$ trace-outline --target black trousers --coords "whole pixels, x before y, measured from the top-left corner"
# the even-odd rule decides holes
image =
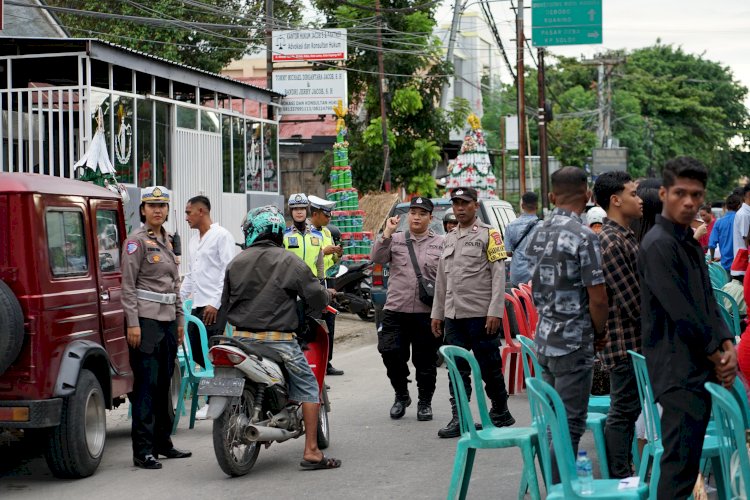
[[[197,325],[192,322],[188,324],[188,331],[187,333],[193,358],[196,363],[202,367],[206,367],[201,346],[200,333]],[[206,325],[207,337],[209,340],[212,336],[223,335],[227,321],[225,311],[221,307],[217,313],[216,322],[211,325]],[[203,314],[205,307],[192,308],[191,314],[197,317],[203,321]]]
[[[129,348],[130,362],[134,375],[134,387],[129,396],[132,404],[132,428],[131,433],[134,456],[141,457],[159,450],[166,450],[172,448],[172,442],[170,436],[173,424],[173,412],[171,407],[170,384],[174,370],[177,350],[176,340],[177,334],[177,321],[160,321],[144,318],[139,318],[141,330],[141,345],[138,349]]]
[[[445,326],[444,345],[455,345],[472,351],[479,364],[487,395],[499,412],[506,409],[508,395],[502,371],[498,334],[490,336],[486,332],[486,317],[476,317],[478,318],[445,319]],[[469,364],[460,359],[456,361],[468,396],[471,397],[471,372]],[[449,386],[451,396],[453,396],[453,388]]]
[[[670,390],[661,395],[658,399],[663,408],[661,423],[664,452],[661,459],[661,473],[657,489],[657,499],[679,500],[687,498],[692,493],[700,467],[700,461],[706,429],[710,418],[711,408],[710,396],[706,393],[679,388]]]
[[[439,340],[435,338],[431,331],[431,324],[430,313],[407,313],[384,310],[382,327],[378,333],[378,348],[387,371],[387,375],[397,396],[406,396],[408,392],[408,378],[410,373],[408,363],[410,356],[414,365],[418,390],[419,400],[430,403],[435,390],[437,371],[436,366],[437,350],[439,346]]]
[[[328,358],[328,364],[330,365],[331,360],[332,360],[334,343],[335,327],[335,319],[336,315],[327,311],[322,314],[322,318],[326,323],[328,330],[329,345]]]
[[[610,388],[611,402],[606,422],[604,433],[608,458],[610,477],[619,479],[631,476],[631,453],[635,430],[635,423],[641,411],[641,407],[634,368],[629,359],[625,358],[617,361],[615,365],[610,369]]]

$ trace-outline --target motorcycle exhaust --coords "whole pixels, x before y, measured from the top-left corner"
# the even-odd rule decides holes
[[[247,441],[259,441],[263,442],[270,441],[282,442],[295,437],[295,433],[291,431],[283,429],[271,427],[263,426],[248,425],[245,429],[245,437]]]

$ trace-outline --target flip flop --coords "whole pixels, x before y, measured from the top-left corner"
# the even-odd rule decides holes
[[[334,469],[340,467],[342,462],[337,459],[328,457],[324,454],[320,461],[316,462],[312,461],[304,460],[300,463],[300,467],[306,470]]]

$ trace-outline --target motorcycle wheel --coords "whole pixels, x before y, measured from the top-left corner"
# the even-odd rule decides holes
[[[241,397],[227,406],[219,418],[215,419],[213,425],[213,445],[218,464],[223,472],[228,475],[234,477],[245,475],[253,468],[260,451],[260,443],[256,442],[248,444],[240,438],[243,431],[242,421],[249,422],[252,415],[252,410],[254,395],[251,388],[246,387]]]
[[[327,391],[324,386],[322,393],[321,403],[319,409],[319,415],[317,429],[317,440],[318,448],[322,450],[328,448],[330,441],[330,431],[328,415],[330,404],[328,400]]]
[[[364,321],[370,322],[374,322],[376,317],[375,308],[370,296],[369,288],[367,289],[361,289],[361,293],[362,297],[368,302],[368,307],[356,314]]]

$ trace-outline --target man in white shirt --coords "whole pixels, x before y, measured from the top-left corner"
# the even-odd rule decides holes
[[[748,248],[748,234],[750,231],[750,183],[748,183],[742,188],[738,188],[738,191],[741,190],[741,196],[743,196],[743,203],[740,208],[736,213],[733,224],[733,246],[735,258],[740,249]],[[732,276],[741,276],[745,274],[744,271],[737,271],[731,270]]]
[[[211,207],[209,199],[204,196],[195,196],[187,202],[185,211],[186,220],[191,228],[199,230],[191,235],[189,243],[189,271],[183,280],[180,292],[183,301],[192,296],[192,314],[202,320],[206,327],[208,337],[223,334],[226,324],[226,312],[220,309],[226,267],[236,255],[235,240],[229,231],[211,220],[210,211]],[[201,366],[205,365],[197,326],[191,323],[188,329],[188,336],[194,360]]]

